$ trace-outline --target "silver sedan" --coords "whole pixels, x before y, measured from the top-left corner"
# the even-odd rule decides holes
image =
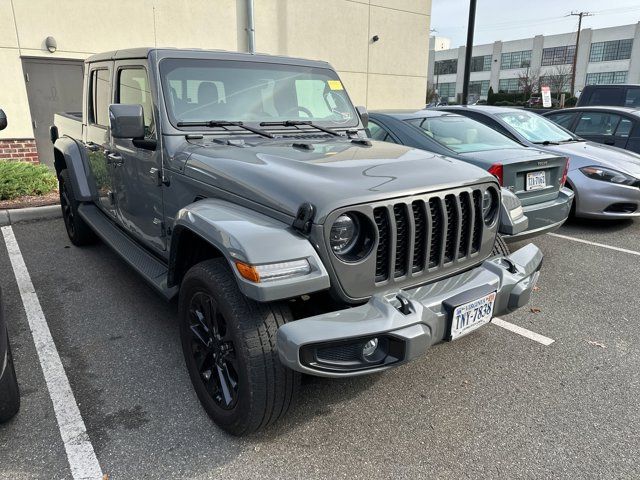
[[[640,155],[617,148],[584,140],[540,115],[520,109],[488,106],[470,106],[466,107],[445,107],[446,110],[461,114],[482,122],[525,146],[532,147],[567,156],[571,161],[566,185],[575,191],[574,210],[575,216],[590,218],[627,218],[640,217]]]

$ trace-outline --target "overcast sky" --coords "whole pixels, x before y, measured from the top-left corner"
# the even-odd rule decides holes
[[[594,0],[477,0],[477,7],[475,27],[474,44],[492,43],[497,40],[511,40],[530,37],[540,34],[546,35],[576,31],[578,17],[564,17],[572,11],[588,11],[595,15],[583,18],[583,28],[598,28],[637,23],[640,19],[640,0],[616,0],[612,1]],[[432,0],[431,28],[437,30],[431,34],[450,38],[452,48],[464,45],[466,41],[469,0]]]

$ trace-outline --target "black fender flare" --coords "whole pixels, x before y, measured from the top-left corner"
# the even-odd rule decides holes
[[[88,161],[84,147],[80,145],[75,139],[65,136],[57,139],[54,144],[55,162],[55,169],[58,176],[63,168],[68,170],[74,193],[77,201],[91,201],[94,196],[88,180]],[[60,154],[64,160],[64,165],[60,160]]]

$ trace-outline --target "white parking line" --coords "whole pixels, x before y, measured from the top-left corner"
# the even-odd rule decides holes
[[[521,327],[505,321],[499,318],[495,317],[490,322],[494,324],[515,333],[547,346],[555,342],[550,338]]]
[[[600,243],[589,241],[574,237],[553,233],[549,233],[546,235],[572,241],[590,245],[608,249],[621,252],[630,254],[640,256],[640,252],[636,251],[608,245]]]
[[[1,228],[26,314],[48,390],[52,402],[60,433],[63,441],[72,475],[75,480],[86,479],[102,479],[103,475],[92,445],[87,434],[85,426],[58,353],[18,244],[11,226],[6,226]]]

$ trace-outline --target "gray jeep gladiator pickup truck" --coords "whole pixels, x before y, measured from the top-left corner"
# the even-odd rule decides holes
[[[436,342],[455,339],[527,303],[538,276],[543,254],[531,244],[509,255],[497,237],[502,193],[494,176],[474,166],[428,152],[365,138],[366,109],[354,108],[336,72],[325,62],[270,56],[199,50],[133,49],[94,55],[86,60],[83,112],[58,114],[51,129],[64,220],[70,240],[79,247],[100,237],[168,300],[177,297],[182,347],[189,375],[204,409],[222,429],[241,436],[278,420],[295,401],[301,373],[338,378],[382,371],[417,358]]]

